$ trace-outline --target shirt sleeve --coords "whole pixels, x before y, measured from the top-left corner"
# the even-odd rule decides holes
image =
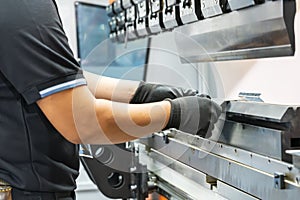
[[[24,99],[29,105],[40,99],[61,91],[86,84],[82,71],[70,48],[55,6],[50,3],[41,4],[38,8],[40,10],[24,7],[18,11],[13,9],[18,9],[13,7],[4,9],[0,21],[1,28],[0,33],[0,53],[0,71],[7,80]]]

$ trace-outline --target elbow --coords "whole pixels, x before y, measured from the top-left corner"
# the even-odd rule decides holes
[[[77,145],[78,144],[82,144],[82,142],[80,138],[70,138],[72,139],[67,139],[69,142]]]
[[[62,136],[69,142],[75,144],[82,144],[82,139],[84,138],[82,138],[76,133],[67,134],[65,133],[61,133]]]

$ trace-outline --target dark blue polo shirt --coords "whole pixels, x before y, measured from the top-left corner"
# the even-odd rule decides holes
[[[82,85],[86,83],[78,64],[74,58],[63,29],[54,0],[2,0],[0,4],[0,178],[9,183],[14,187],[30,191],[46,191],[50,192],[69,191],[76,189],[75,180],[78,175],[79,162],[78,153],[78,146],[67,141],[51,124],[37,106],[36,101],[57,92]]]

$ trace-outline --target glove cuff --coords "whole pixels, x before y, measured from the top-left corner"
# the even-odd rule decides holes
[[[140,81],[140,83],[138,87],[135,92],[135,93],[129,103],[132,104],[138,104],[143,103],[142,100],[143,99],[146,92],[147,90],[148,92],[148,86],[147,88],[148,83],[147,85],[144,81]]]
[[[165,99],[165,100],[170,102],[171,106],[171,108],[170,117],[168,122],[166,126],[163,130],[166,130],[170,128],[174,128],[179,129],[181,118],[181,111],[180,104],[177,102],[170,99]]]

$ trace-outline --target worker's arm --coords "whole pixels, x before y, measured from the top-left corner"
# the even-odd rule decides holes
[[[84,76],[87,81],[87,84],[89,89],[95,98],[100,99],[104,99],[111,100],[119,102],[129,103],[130,101],[133,97],[140,83],[139,81],[124,80],[102,76],[92,73],[85,71],[83,71]]]
[[[148,103],[161,101],[167,98],[174,99],[180,97],[197,95],[198,91],[191,88],[183,88],[160,84],[154,84],[137,81],[124,80],[120,79],[111,78],[99,75],[84,71],[84,75],[87,81],[88,87],[91,92],[96,98],[101,99],[105,99],[119,102],[139,104],[142,103]]]
[[[118,103],[107,100],[95,98],[86,86],[82,86],[67,90],[54,94],[42,99],[37,102],[40,108],[55,128],[68,140],[73,143],[103,144],[118,143],[124,142],[144,136],[153,132],[162,130],[166,125],[169,120],[170,111],[171,107],[168,101],[157,102],[157,103],[133,105],[122,103]]]

